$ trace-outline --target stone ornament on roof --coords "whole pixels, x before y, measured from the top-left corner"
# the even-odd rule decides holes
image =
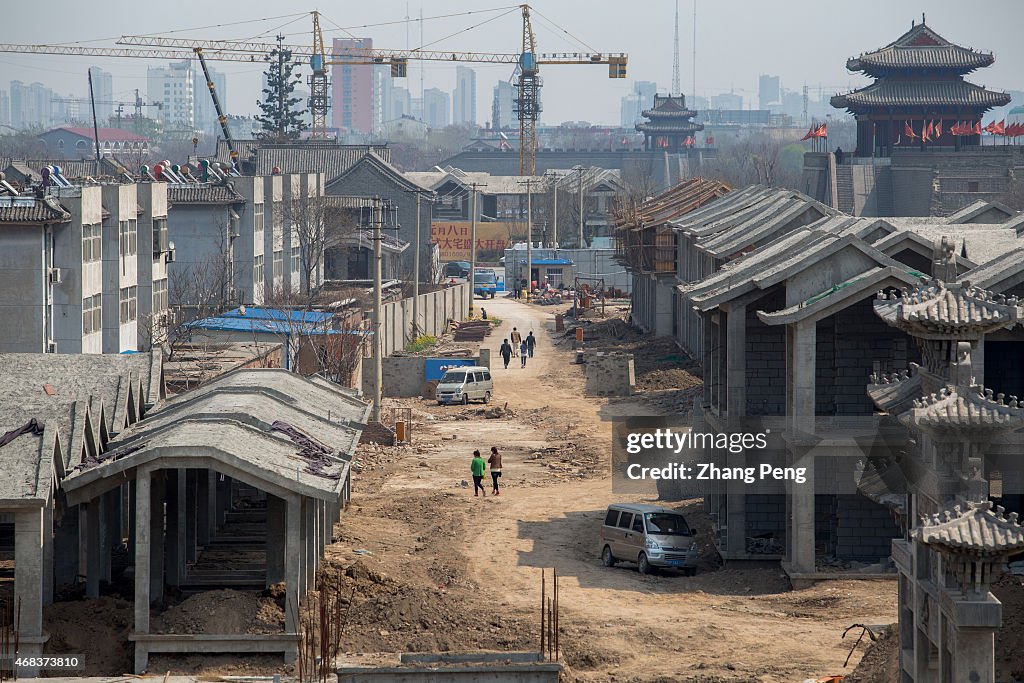
[[[1016,396],[1007,397],[1001,393],[994,395],[993,391],[982,386],[962,387],[948,384],[937,391],[915,400],[908,419],[920,427],[928,427],[930,431],[955,430],[961,431],[966,428],[979,427],[990,431],[996,427],[1005,430],[1024,427],[1024,405],[1020,404]]]
[[[996,294],[974,286],[968,281],[950,284],[934,278],[924,279],[916,288],[903,290],[898,294],[891,292],[879,292],[875,304],[876,312],[887,322],[915,336],[923,337],[976,338],[988,332],[1012,326],[1021,319],[1021,311],[1017,297]]]
[[[1012,512],[1007,514],[1002,506],[994,506],[990,500],[977,502],[962,501],[936,514],[921,517],[921,524],[914,532],[916,539],[922,543],[950,551],[991,557],[1010,554],[1024,549],[1024,529],[1018,521],[1018,513]]]

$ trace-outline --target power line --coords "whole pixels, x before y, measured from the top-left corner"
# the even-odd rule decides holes
[[[518,9],[519,5],[515,5],[479,10],[474,10],[463,12],[438,15],[427,17],[421,17],[418,21],[426,21],[491,12],[512,9]],[[346,27],[338,27],[342,30],[369,28],[387,26],[405,23],[409,18],[405,19]]]

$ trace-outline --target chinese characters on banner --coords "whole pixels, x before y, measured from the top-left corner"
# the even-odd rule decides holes
[[[496,259],[503,255],[504,250],[517,241],[525,240],[526,227],[524,223],[507,221],[478,222],[476,228],[477,258]],[[471,221],[434,221],[431,226],[431,241],[439,244],[440,258],[442,262],[471,260]]]

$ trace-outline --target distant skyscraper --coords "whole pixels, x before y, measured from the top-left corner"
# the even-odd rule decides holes
[[[48,128],[53,125],[53,110],[56,94],[50,89],[37,82],[27,86],[20,81],[11,81],[10,92],[10,112],[11,126],[17,129]]]
[[[507,81],[499,81],[493,91],[492,116],[492,127],[501,130],[510,130],[517,126],[514,110],[514,102],[516,95],[514,86]]]
[[[214,136],[221,135],[221,130],[215,107],[201,68],[194,70],[194,96],[194,121],[197,129]],[[230,109],[227,104],[227,76],[210,67],[210,77],[214,85],[219,100],[224,111],[228,113]]]
[[[10,99],[7,91],[0,89],[0,125],[11,125],[10,112]]]
[[[450,112],[450,95],[442,90],[435,88],[429,88],[424,91],[423,111],[424,109],[423,121],[429,126],[433,128],[443,128],[449,125],[451,121]]]
[[[371,63],[362,64],[345,63],[332,66],[331,82],[332,82],[331,120],[334,127],[367,133],[372,132],[374,125],[374,109],[377,99],[374,92],[374,67]],[[332,58],[344,58],[354,50],[373,49],[372,38],[335,38],[333,42]]]
[[[655,82],[647,81],[635,81],[633,92],[621,98],[620,111],[620,125],[625,128],[631,128],[637,123],[643,121],[642,112],[653,107],[654,97],[657,91],[657,86]]]
[[[412,99],[409,90],[403,87],[392,87],[393,113],[392,120],[404,117],[412,117]]]
[[[170,129],[191,130],[195,128],[195,77],[192,63],[189,59],[171,63],[165,68],[149,68],[147,72],[147,91],[149,102],[161,103],[163,107],[156,110],[165,128]]]
[[[732,93],[721,93],[710,98],[710,105],[712,109],[727,110],[738,110],[742,109],[743,101],[742,96]]]
[[[475,125],[477,121],[476,112],[476,74],[474,70],[460,65],[456,67],[456,86],[454,92],[453,121],[456,125],[461,124]]]
[[[96,116],[100,125],[106,125],[114,111],[113,98],[113,91],[112,74],[94,66],[89,68],[92,77],[94,97],[96,102]]]
[[[373,132],[378,133],[386,122],[394,119],[394,87],[389,64],[373,65],[373,93],[374,97],[373,116]]]
[[[759,88],[758,92],[759,108],[763,110],[770,109],[772,105],[776,105],[782,102],[780,88],[780,80],[778,76],[763,74],[759,76]]]

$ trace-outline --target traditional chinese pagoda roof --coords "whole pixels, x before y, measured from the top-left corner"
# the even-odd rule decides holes
[[[883,78],[872,84],[845,94],[834,95],[830,100],[832,107],[845,108],[855,113],[868,108],[881,107],[931,107],[944,106],[974,108],[981,112],[1008,104],[1012,100],[1009,94],[989,90],[958,78],[928,79],[900,81]]]
[[[994,63],[994,56],[990,53],[977,51],[951,43],[923,23],[912,25],[910,30],[888,45],[848,60],[847,69],[851,71],[860,71],[873,77],[909,69],[920,69],[943,70],[953,74],[962,75]]]
[[[912,406],[914,400],[921,395],[922,377],[918,372],[916,364],[911,364],[912,374],[905,370],[895,373],[872,374],[866,392],[878,408],[892,415],[898,415],[904,412]]]
[[[1002,506],[994,507],[991,501],[969,502],[965,501],[934,515],[922,517],[922,525],[913,531],[917,540],[925,544],[963,553],[995,556],[1008,554],[1024,548],[1024,529],[1018,521],[1017,513],[1006,514]]]
[[[1016,296],[1008,298],[973,286],[967,281],[951,284],[934,279],[928,279],[911,290],[905,290],[899,294],[880,292],[875,304],[876,313],[889,324],[918,337],[927,338],[960,339],[974,339],[987,332],[1012,326],[1020,319],[1020,310]]]
[[[981,386],[965,387],[947,385],[935,393],[913,401],[913,407],[902,419],[928,431],[938,431],[955,430],[961,434],[976,427],[990,432],[995,429],[1014,430],[1024,426],[1024,408],[1014,396],[1006,403],[1003,393],[994,398],[992,390]]]
[[[684,95],[656,95],[654,97],[654,106],[650,109],[643,111],[641,115],[650,120],[639,123],[635,126],[637,131],[652,135],[681,134],[689,135],[704,129],[703,124],[696,123],[690,120],[698,113],[687,108]]]

